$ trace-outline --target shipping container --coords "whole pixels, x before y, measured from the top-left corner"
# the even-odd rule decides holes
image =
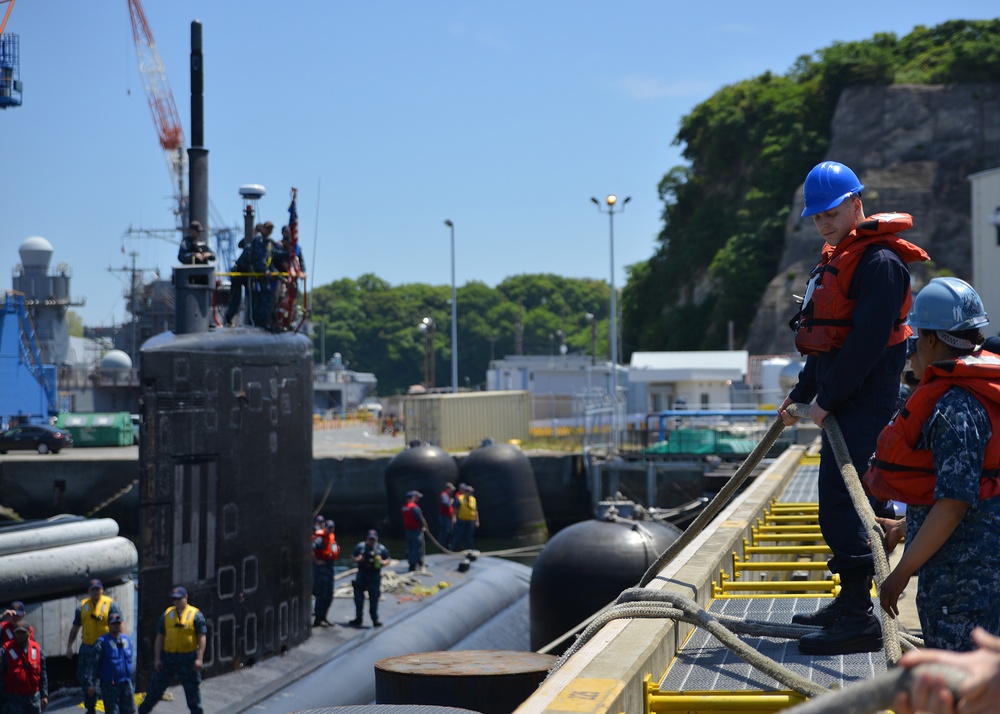
[[[499,443],[516,439],[523,442],[529,435],[531,400],[529,391],[497,391],[407,396],[404,400],[404,422],[407,441],[419,440],[450,450],[462,450],[475,448],[485,439],[492,439]]]

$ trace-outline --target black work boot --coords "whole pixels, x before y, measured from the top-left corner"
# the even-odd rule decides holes
[[[809,613],[799,613],[792,616],[792,623],[797,624],[825,627],[832,624],[843,614],[844,608],[844,599],[838,596],[816,611]]]
[[[804,654],[835,655],[880,651],[883,645],[881,627],[877,617],[871,612],[860,613],[855,611],[843,615],[832,624],[819,631],[805,635],[799,641],[798,650]]]
[[[882,648],[882,634],[879,620],[873,613],[873,603],[871,595],[871,573],[865,570],[848,572],[842,582],[842,590],[835,602],[840,604],[835,611],[833,605],[813,614],[813,624],[825,610],[837,616],[832,622],[823,625],[823,630],[803,636],[799,641],[799,651],[806,654],[834,655],[877,651]]]
[[[871,609],[872,603],[870,591],[872,583],[872,574],[865,569],[854,569],[841,574],[841,592],[833,601],[813,613],[800,613],[792,616],[792,623],[797,624],[826,627],[832,624],[843,615],[852,609],[856,611],[860,610],[867,611]]]

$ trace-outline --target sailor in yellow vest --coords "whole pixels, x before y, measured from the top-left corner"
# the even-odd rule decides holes
[[[100,637],[109,632],[108,618],[111,613],[122,615],[119,605],[109,596],[104,595],[104,588],[100,579],[91,579],[88,584],[88,597],[80,602],[80,606],[76,608],[72,625],[68,640],[66,654],[67,658],[72,658],[74,645],[78,633],[82,632],[82,642],[80,646],[77,668],[77,675],[83,694],[84,705],[88,714],[94,714],[98,695],[90,693],[94,685],[96,663],[94,651],[94,645]]]
[[[452,551],[467,550],[472,548],[475,532],[479,528],[480,524],[477,502],[474,492],[474,488],[470,485],[463,483],[459,485],[459,494],[456,500],[456,519],[453,537]]]
[[[176,674],[184,690],[187,704],[191,714],[203,714],[200,693],[201,672],[207,641],[207,627],[204,615],[196,608],[188,604],[188,593],[184,587],[178,586],[171,591],[171,598],[174,604],[165,611],[160,621],[154,645],[154,669],[146,696],[138,710],[138,714],[148,714],[158,702]]]

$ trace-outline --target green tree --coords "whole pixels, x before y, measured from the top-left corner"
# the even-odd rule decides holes
[[[84,327],[82,317],[76,312],[70,309],[66,314],[66,321],[69,333],[70,336],[79,337],[83,337],[84,333]]]

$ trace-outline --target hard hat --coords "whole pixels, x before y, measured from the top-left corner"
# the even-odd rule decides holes
[[[805,204],[801,216],[807,217],[830,210],[841,204],[849,196],[860,193],[865,187],[850,168],[838,162],[826,161],[815,166],[806,177],[803,190]]]
[[[952,332],[977,328],[989,324],[989,320],[980,297],[972,287],[964,281],[953,277],[933,278],[915,297],[909,317],[909,324],[915,328]]]

